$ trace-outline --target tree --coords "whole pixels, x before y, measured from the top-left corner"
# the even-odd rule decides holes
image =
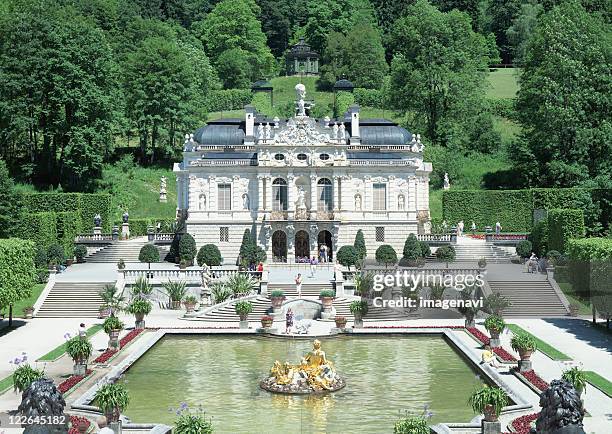
[[[13,238],[12,239],[0,240],[0,309],[7,307],[9,308],[9,326],[12,326],[12,310],[13,304],[30,296],[32,288],[36,282],[36,277],[34,261],[35,253],[34,242]]]
[[[598,176],[609,179],[612,175],[612,124],[610,120],[612,97],[609,90],[612,85],[612,55],[609,48],[612,32],[599,16],[587,13],[581,5],[575,1],[564,2],[540,16],[526,52],[517,101],[517,110],[524,133],[523,139],[517,147],[515,169],[524,173],[527,184],[545,187],[569,187],[578,185]]]
[[[445,262],[448,269],[449,262],[454,261],[456,256],[455,249],[450,245],[440,246],[436,251],[436,258],[441,262]]]
[[[522,4],[517,16],[512,20],[512,24],[505,32],[506,38],[508,42],[509,49],[515,65],[522,65],[526,56],[526,53],[529,40],[537,23],[538,17],[543,13],[544,9],[542,5],[534,1],[530,1]]]
[[[17,196],[14,191],[14,184],[12,179],[9,174],[8,170],[4,161],[0,159],[0,238],[9,238],[14,231],[16,222],[15,220],[17,209],[16,205],[17,201]]]
[[[194,238],[190,234],[186,233],[181,238],[179,242],[179,255],[181,261],[185,261],[189,263],[193,263],[194,258],[196,257],[197,251],[196,243]]]
[[[411,262],[414,262],[423,257],[420,243],[416,237],[412,232],[407,238],[404,245],[403,252],[403,258]]]
[[[356,265],[359,260],[358,250],[355,247],[348,245],[341,247],[338,251],[336,255],[338,262],[344,266],[348,267],[350,271],[350,267]]]
[[[489,115],[484,104],[484,95],[487,84],[486,77],[490,51],[485,37],[472,31],[469,16],[455,10],[444,14],[425,0],[419,0],[408,8],[408,14],[395,22],[390,37],[390,48],[396,53],[391,66],[391,103],[398,109],[407,111],[411,114],[413,127],[417,130],[424,131],[426,136],[433,144],[450,145],[455,144],[471,148],[489,148],[495,145],[490,143],[491,136],[484,137],[480,127]],[[493,123],[485,122],[490,128]],[[474,122],[474,118],[479,118],[479,122]]]
[[[425,258],[431,255],[431,249],[429,245],[426,241],[421,241],[419,242],[421,249],[421,254],[422,258]]]
[[[367,254],[367,250],[364,237],[363,232],[360,228],[356,234],[353,246],[356,250],[358,255],[358,260],[361,262],[366,258]]]
[[[254,244],[254,241],[251,235],[251,233],[249,229],[245,229],[239,251],[239,257],[244,258],[249,247]]]
[[[145,244],[141,249],[139,253],[139,261],[144,263],[148,263],[148,268],[150,269],[151,263],[154,262],[156,263],[160,261],[160,257],[159,250],[152,244]]]
[[[224,87],[229,89],[234,88],[250,88],[256,75],[253,70],[253,66],[257,64],[254,61],[254,55],[240,48],[234,48],[223,51],[218,57],[216,62],[219,75],[222,79]]]
[[[221,58],[221,54],[229,50],[236,55],[243,52],[248,53],[248,59],[250,63],[250,83],[262,77],[269,77],[273,74],[275,67],[275,61],[266,43],[266,35],[262,32],[261,25],[257,18],[262,11],[254,0],[223,0],[216,4],[213,10],[200,22],[194,25],[195,30],[201,39],[207,53],[217,68],[223,68],[223,62],[230,60],[227,53]]]
[[[199,266],[203,266],[205,264],[211,267],[221,265],[223,260],[220,252],[217,246],[213,244],[208,244],[201,247],[198,253],[197,258],[197,262]]]
[[[385,269],[390,265],[396,264],[398,260],[397,255],[395,251],[392,246],[388,245],[380,245],[376,251],[375,256],[377,262],[385,265]]]

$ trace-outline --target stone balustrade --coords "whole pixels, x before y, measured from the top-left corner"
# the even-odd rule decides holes
[[[80,234],[75,237],[75,243],[89,243],[94,242],[92,243],[103,242],[113,242],[113,234]]]
[[[149,270],[145,263],[141,266],[135,266],[118,271],[119,276],[118,281],[122,281],[124,285],[130,285],[135,283],[137,279],[144,277],[148,279],[151,284],[162,284],[171,281],[183,281],[190,285],[201,285],[202,279],[202,269],[199,267],[190,267],[185,269],[181,269],[169,263],[167,268],[160,268],[158,263],[157,268]],[[243,274],[247,274],[255,278],[259,278],[259,273],[255,271],[241,271],[236,267],[215,267],[208,272],[214,280],[224,280],[238,273]]]
[[[429,242],[431,241],[436,242],[445,242],[450,243],[451,239],[451,238],[450,234],[444,234],[440,235],[436,234],[418,234],[416,238],[420,241],[424,241]]]

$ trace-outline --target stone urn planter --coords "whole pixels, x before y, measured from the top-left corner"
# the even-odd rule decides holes
[[[354,327],[357,328],[363,328],[363,318],[362,314],[355,313],[354,316]]]
[[[520,350],[519,348],[518,352],[521,360],[524,361],[529,361],[531,356],[533,352],[532,350]]]
[[[187,314],[193,313],[195,309],[197,302],[196,298],[193,296],[187,296],[183,302]]]
[[[336,328],[343,330],[346,327],[347,321],[346,317],[341,316],[337,316],[335,319]]]
[[[321,301],[324,309],[332,309],[330,308],[334,305],[333,304],[334,297],[321,297]]]
[[[239,327],[242,329],[247,329],[248,327],[248,314],[240,314],[239,317],[240,318]]]
[[[171,307],[173,310],[177,310],[180,309],[181,305],[181,301],[179,300],[172,300],[171,303]]]
[[[74,261],[74,259],[72,258],[66,260],[66,267],[68,267],[72,265],[73,265]]]
[[[490,404],[489,404],[485,406],[483,411],[484,419],[487,422],[496,422],[498,421],[498,417],[494,406]]]
[[[76,359],[75,361],[74,359],[73,371],[73,375],[84,376],[86,375],[87,367],[87,360],[85,359]]]
[[[144,313],[136,313],[135,315],[134,313],[135,319],[135,328],[138,329],[144,329],[145,327],[145,323],[144,319],[145,315]]]
[[[122,329],[118,329],[114,330],[109,331],[109,343],[108,345],[109,349],[114,350],[118,350],[119,348],[119,337],[121,330]]]
[[[491,336],[490,339],[490,343],[491,347],[497,347],[501,346],[500,340],[499,335],[500,337],[500,331],[495,329],[490,329],[492,330],[489,330]]]
[[[283,303],[286,298],[283,292],[281,291],[273,291],[270,297],[272,307],[275,313],[279,311],[280,311],[281,307]]]
[[[261,318],[261,322],[262,328],[267,329],[271,328],[273,324],[273,318],[270,316],[265,316]]]
[[[98,319],[105,319],[109,317],[110,316],[111,310],[108,306],[101,306],[99,309]]]
[[[23,310],[24,318],[27,319],[31,319],[33,318],[34,308],[31,306],[27,307],[26,306]]]

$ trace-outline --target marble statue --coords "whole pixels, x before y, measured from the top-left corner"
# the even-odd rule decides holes
[[[398,210],[403,211],[405,207],[405,201],[404,196],[400,194],[398,197]]]
[[[341,140],[345,140],[346,138],[346,132],[344,122],[341,122],[339,126],[339,137]]]
[[[264,140],[264,127],[262,123],[259,123],[257,131],[257,136],[258,140]]]
[[[362,209],[362,202],[361,195],[357,194],[356,196],[355,194],[355,209],[359,211],[363,210]]]
[[[306,116],[305,109],[305,103],[303,99],[299,99],[297,103],[298,107],[298,111],[297,116]]]
[[[273,120],[274,124],[274,128],[276,129],[280,128],[279,127],[280,120],[278,116],[275,116]]]
[[[445,172],[444,176],[443,187],[444,190],[449,190],[450,188],[450,183],[448,173]]]
[[[243,209],[245,210],[249,210],[250,208],[250,200],[248,194],[247,195],[246,193],[242,195],[243,203]]]
[[[299,364],[290,364],[288,361],[283,364],[276,359],[270,371],[270,376],[259,384],[264,389],[272,392],[281,393],[311,393],[327,391],[335,391],[340,389],[345,386],[345,382],[336,372],[333,362],[327,359],[325,352],[321,348],[321,343],[318,339],[313,342],[313,349],[302,358]]]
[[[102,221],[102,219],[99,213],[95,215],[93,220],[94,222],[94,226],[97,227],[101,227]]]
[[[122,214],[122,217],[123,223],[128,223],[129,219],[129,214],[127,210]]]
[[[264,128],[264,134],[265,140],[270,140],[271,138],[271,128],[269,123],[266,123],[265,127]]]
[[[331,120],[329,116],[325,116],[324,120],[325,126],[325,128],[330,128],[329,125],[329,124]]]
[[[301,100],[305,99],[306,93],[306,89],[304,84],[300,83],[297,83],[295,87],[296,95],[298,100],[303,99]]]
[[[160,199],[159,197],[160,202],[166,202],[167,200],[167,178],[163,175],[160,180],[160,189],[159,193],[160,195]]]
[[[304,210],[308,207],[306,207],[305,198],[305,193],[303,188],[302,187],[298,187],[298,194],[296,202],[295,202],[297,211],[298,210]]]
[[[198,209],[201,211],[207,210],[206,209],[206,196],[205,194],[201,194],[199,197]]]
[[[334,122],[334,124],[332,128],[332,137],[335,141],[338,137],[339,131],[339,127],[337,123],[338,122]]]

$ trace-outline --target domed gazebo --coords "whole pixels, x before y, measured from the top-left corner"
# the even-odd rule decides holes
[[[300,41],[296,44],[292,46],[286,55],[286,65],[287,75],[296,75],[300,74],[311,75],[319,75],[319,54],[311,49],[309,45],[305,43],[304,38],[300,38]]]

